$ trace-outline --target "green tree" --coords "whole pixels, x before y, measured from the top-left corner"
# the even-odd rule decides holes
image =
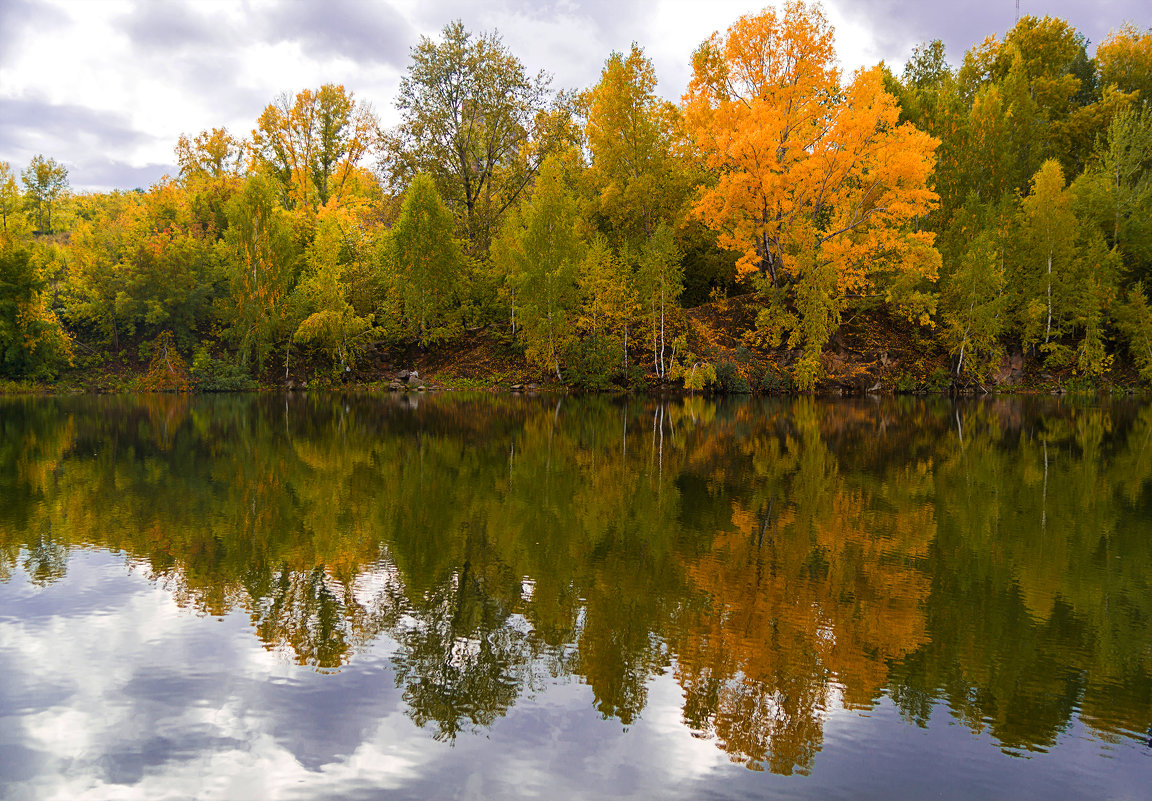
[[[599,342],[605,342],[621,361],[620,365],[627,374],[628,358],[629,330],[639,308],[633,274],[615,254],[606,239],[598,234],[593,239],[581,266],[580,285],[583,298],[579,325],[587,337]]]
[[[595,212],[617,247],[625,245],[637,250],[653,236],[660,222],[670,223],[680,211],[689,191],[687,176],[672,152],[680,126],[679,115],[675,107],[655,94],[657,80],[652,63],[634,43],[628,55],[614,51],[605,64],[599,83],[580,99],[586,109],[585,136],[591,158],[587,176],[592,188]]]
[[[420,173],[431,175],[442,198],[459,218],[474,255],[485,255],[493,231],[502,214],[518,199],[553,146],[555,118],[544,112],[550,79],[544,72],[529,77],[520,61],[508,51],[495,32],[472,36],[459,20],[446,25],[438,42],[424,36],[413,50],[411,63],[401,80],[396,102],[403,121],[383,139],[381,159],[385,175],[393,187],[404,186]]]
[[[1096,155],[1089,167],[1074,183],[1082,217],[1087,221],[1093,221],[1111,245],[1118,250],[1127,276],[1136,280],[1146,280],[1152,273],[1152,108],[1145,108],[1138,112],[1130,109],[1117,113],[1109,124],[1106,135],[1099,140]]]
[[[995,368],[1004,352],[1000,337],[1007,327],[1007,308],[1004,231],[995,225],[981,228],[975,219],[967,229],[967,244],[957,268],[941,283],[941,308],[942,334],[956,360],[955,373],[957,378],[966,373],[981,381]]]
[[[1020,202],[1026,250],[1020,268],[1017,290],[1023,294],[1025,308],[1039,294],[1043,298],[1045,309],[1044,320],[1040,323],[1045,346],[1052,340],[1054,325],[1059,334],[1065,300],[1063,292],[1069,280],[1068,272],[1073,259],[1077,224],[1063,170],[1057,161],[1050,159],[1043,164],[1033,179],[1030,193]]]
[[[565,182],[562,165],[557,158],[549,158],[542,166],[530,198],[519,213],[506,219],[500,234],[503,243],[493,254],[498,261],[497,268],[515,284],[521,315],[521,323],[529,361],[540,368],[555,372],[558,380],[562,380],[561,359],[573,342],[580,295],[578,281],[583,248],[577,229],[579,222],[575,197]]]
[[[291,313],[288,298],[293,287],[299,254],[288,220],[278,201],[276,188],[267,178],[258,175],[248,179],[242,191],[227,205],[228,228],[220,245],[229,284],[228,295],[221,300],[221,315],[228,337],[239,352],[241,365],[260,368],[282,338],[293,333],[295,326],[290,325]]]
[[[37,272],[27,248],[12,246],[0,236],[0,375],[16,378],[38,378],[49,377],[68,360],[71,342],[55,315],[49,308],[44,293],[46,281]]]
[[[459,326],[458,318],[452,314],[452,303],[459,290],[464,261],[462,251],[453,237],[454,221],[442,201],[431,178],[426,173],[419,173],[407,189],[399,217],[392,230],[392,271],[395,291],[402,303],[402,314],[408,331],[423,346],[447,339]]]
[[[297,328],[293,336],[294,341],[318,347],[329,355],[338,369],[345,371],[351,368],[367,343],[367,338],[373,331],[373,314],[360,314],[350,301],[356,274],[364,272],[368,249],[362,232],[343,209],[327,209],[321,211],[315,235],[306,255],[305,268],[296,292],[302,296],[303,314],[307,315]]]
[[[96,332],[97,340],[110,345],[115,352],[120,350],[121,333],[131,333],[135,323],[134,305],[128,291],[130,255],[134,246],[131,221],[139,217],[143,199],[138,193],[111,193],[101,197],[84,218],[78,220],[70,236],[70,258],[64,288],[65,316],[70,326]]]
[[[40,233],[52,233],[52,211],[68,191],[67,169],[53,159],[38,155],[31,160],[29,165],[22,173],[21,177],[25,187],[25,207],[28,212],[29,220]]]
[[[1117,326],[1127,341],[1128,348],[1133,357],[1140,375],[1144,381],[1152,383],[1152,309],[1142,283],[1138,282],[1128,289],[1127,298],[1116,308],[1116,318]]]

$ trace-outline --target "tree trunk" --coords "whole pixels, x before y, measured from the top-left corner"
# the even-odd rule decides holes
[[[1051,248],[1048,255],[1047,266],[1048,281],[1047,282],[1047,323],[1045,339],[1045,344],[1049,343],[1052,321],[1052,262],[1053,260]]]

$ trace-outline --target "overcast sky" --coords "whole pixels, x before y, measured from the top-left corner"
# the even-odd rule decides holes
[[[595,82],[606,56],[637,41],[654,61],[663,95],[677,101],[688,83],[691,53],[708,34],[763,6],[754,0],[414,0],[0,0],[0,158],[19,170],[38,152],[66,164],[73,189],[145,188],[173,169],[173,149],[179,135],[222,125],[238,136],[249,134],[261,110],[279,94],[339,82],[372,105],[386,125],[396,121],[393,98],[411,48],[422,35],[435,36],[448,21],[459,18],[472,31],[496,30],[531,73],[542,68],[553,75],[553,88],[583,88]],[[916,42],[944,39],[951,62],[958,63],[969,45],[1013,25],[1016,0],[827,0],[824,7],[835,28],[841,65],[847,70],[885,60],[899,68]],[[1021,12],[1065,17],[1094,44],[1125,20],[1152,28],[1152,4],[1145,0],[1021,0]]]

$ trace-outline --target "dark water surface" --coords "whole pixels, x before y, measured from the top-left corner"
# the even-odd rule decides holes
[[[1008,799],[1148,799],[1152,785],[1152,405],[1087,401],[887,399],[846,402],[424,397],[250,396],[0,399],[0,797],[7,799],[583,798]]]

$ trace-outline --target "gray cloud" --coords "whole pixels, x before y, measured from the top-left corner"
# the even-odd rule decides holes
[[[120,189],[149,188],[165,176],[176,176],[179,168],[174,164],[164,164],[156,163],[136,166],[123,161],[108,159],[86,160],[70,166],[69,180],[74,189],[100,191],[116,188]]]
[[[69,182],[74,188],[147,187],[164,175],[176,173],[173,165],[159,164],[137,166],[103,155],[86,157],[76,154],[102,154],[123,152],[154,141],[154,137],[136,129],[122,115],[68,104],[55,104],[27,98],[0,98],[0,160],[8,161],[18,170],[27,164],[34,155],[42,153],[63,163],[69,169]]]
[[[323,4],[305,0],[289,0],[268,13],[266,32],[275,40],[297,42],[312,56],[341,56],[357,61],[380,63],[395,66],[403,66],[407,61],[409,47],[416,37],[415,33],[400,14],[388,4],[361,0],[329,0]]]
[[[138,5],[122,18],[121,25],[123,30],[135,44],[147,49],[161,49],[168,52],[190,48],[221,47],[232,43],[236,38],[230,26],[220,24],[208,18],[195,13],[189,8],[176,3],[144,3]]]
[[[68,18],[57,10],[31,0],[1,0],[0,5],[0,66],[14,62],[23,42],[29,39],[28,30],[42,26],[55,26],[67,24]]]
[[[71,104],[55,104],[35,99],[0,97],[0,150],[6,151],[31,149],[27,143],[34,142],[37,149],[49,149],[84,139],[93,146],[113,148],[143,144],[152,138],[148,135],[133,128],[124,116],[114,113]]]

